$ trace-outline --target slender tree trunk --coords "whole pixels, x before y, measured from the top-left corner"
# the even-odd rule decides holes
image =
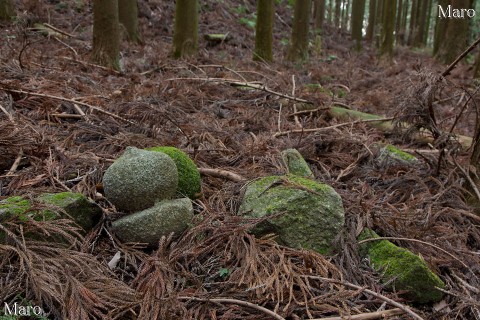
[[[415,30],[413,44],[414,47],[420,47],[422,46],[424,41],[427,18],[427,12],[428,0],[420,0],[418,4],[418,9],[417,13]]]
[[[423,42],[423,46],[427,46],[430,32],[431,17],[432,11],[433,0],[428,0],[426,16],[426,20],[425,27]]]
[[[124,26],[128,40],[136,43],[140,43],[141,39],[138,27],[138,7],[137,0],[118,0],[119,12],[119,19],[120,23]]]
[[[341,9],[342,0],[335,0],[335,8],[334,19],[334,23],[335,27],[339,28],[340,27]]]
[[[292,32],[291,43],[287,57],[287,59],[291,61],[304,60],[308,57],[309,21],[311,4],[311,0],[295,0],[294,15]]]
[[[446,30],[445,35],[442,40],[438,51],[436,56],[438,60],[446,64],[450,64],[466,47],[468,43],[469,27],[469,19],[449,19]],[[467,8],[470,4],[470,0],[451,0],[452,8],[457,9]],[[442,37],[441,35],[438,36]]]
[[[15,11],[14,4],[13,0],[0,0],[0,21],[8,21],[12,20],[15,16]]]
[[[411,46],[413,45],[416,32],[416,28],[417,22],[416,20],[417,16],[418,4],[420,0],[412,0],[412,4],[410,17],[409,30],[408,40],[407,44]]]
[[[436,56],[438,52],[446,32],[448,23],[450,19],[439,18],[437,15],[434,34],[433,49],[433,55]],[[448,5],[450,1],[451,0],[438,0],[438,5],[443,6],[441,7],[445,9]]]
[[[369,12],[368,23],[366,33],[366,40],[370,43],[373,39],[376,23],[376,11],[377,1],[379,0],[369,0]]]
[[[383,15],[382,32],[380,50],[380,56],[390,59],[393,57],[394,39],[395,24],[396,6],[397,0],[386,0],[383,5],[384,6]]]
[[[403,0],[398,0],[397,10],[396,23],[395,29],[396,37],[396,43],[399,44],[401,43],[401,35],[402,37],[401,30],[401,24],[403,17]]]
[[[315,33],[320,35],[323,28],[323,27],[325,16],[325,4],[326,0],[313,0],[314,12],[314,25]]]
[[[362,36],[363,22],[365,10],[365,0],[352,0],[352,20],[351,24],[352,34],[352,38],[355,43],[356,50],[361,50],[362,44]]]
[[[405,45],[407,41],[407,21],[409,5],[409,0],[404,0],[403,10],[402,17],[401,25],[400,30],[400,39],[401,45]]]
[[[273,42],[273,32],[274,10],[274,0],[257,0],[257,18],[255,38],[255,48],[253,58],[255,60],[265,61],[269,62],[273,60],[272,48]]]
[[[173,43],[173,56],[176,58],[180,58],[192,55],[196,53],[198,48],[198,0],[176,0],[174,32]]]
[[[103,66],[110,67],[116,70],[120,69],[119,61],[120,41],[118,10],[118,4],[117,0],[93,0],[93,15],[94,19],[93,28],[93,33],[92,56],[93,60]]]
[[[341,26],[342,24],[342,29],[346,31],[347,29],[348,31],[348,27],[350,8],[350,2],[349,0],[345,0],[344,2],[344,6],[343,15]]]

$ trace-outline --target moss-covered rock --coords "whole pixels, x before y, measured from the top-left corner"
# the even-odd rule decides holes
[[[196,165],[189,157],[186,153],[182,151],[177,148],[168,146],[159,146],[146,149],[146,150],[158,152],[162,152],[168,155],[174,161],[178,171],[178,182],[177,195],[180,195],[182,197],[188,197],[191,199],[195,199],[199,197],[201,193],[201,179],[199,171]]]
[[[408,164],[416,163],[418,160],[416,157],[393,146],[393,145],[388,144],[380,149],[380,153],[378,159],[379,162],[383,164],[397,163]]]
[[[290,247],[311,249],[323,254],[332,252],[332,241],[342,230],[344,223],[344,211],[341,198],[330,186],[318,183],[309,179],[293,175],[285,176],[269,176],[251,182],[247,185],[243,200],[238,213],[250,217],[265,217],[274,214],[281,213],[281,215],[271,218],[257,225],[252,232],[258,236],[270,233],[275,233],[279,242]]]
[[[98,205],[86,198],[83,194],[68,192],[61,193],[45,193],[38,196],[35,200],[45,204],[54,206],[59,208],[59,210],[31,210],[33,206],[30,200],[19,196],[11,197],[0,201],[0,224],[9,220],[14,219],[18,222],[26,221],[30,219],[37,221],[48,221],[61,218],[66,219],[71,219],[86,232],[87,232],[100,221],[102,210]],[[5,234],[0,231],[0,243],[4,243]],[[51,240],[59,240],[61,238],[47,238]],[[34,239],[40,239],[36,236],[33,236]]]
[[[47,193],[41,194],[38,198],[38,200],[44,203],[52,205],[60,208],[81,227],[84,231],[88,232],[90,230],[100,221],[102,214],[101,208],[95,203],[86,198],[82,193],[63,192],[61,193]]]
[[[286,149],[281,152],[282,159],[286,167],[287,167],[288,173],[304,177],[313,179],[314,177],[313,173],[307,163],[299,152],[295,149]]]
[[[387,289],[399,291],[406,291],[404,297],[416,303],[427,303],[441,301],[443,293],[434,287],[444,288],[446,286],[439,277],[429,269],[424,260],[407,249],[401,248],[386,240],[368,241],[360,245],[360,254],[365,257],[369,257],[370,261],[372,267],[381,274],[382,282],[387,284]],[[359,236],[359,240],[379,237],[376,233],[366,228]]]
[[[106,198],[114,204],[121,211],[133,212],[152,207],[157,200],[169,199],[174,196],[178,185],[178,175],[176,166],[173,160],[165,154],[160,152],[152,152],[131,147],[127,147],[123,155],[116,160],[106,171],[103,178],[103,185]]]
[[[190,199],[185,198],[170,200],[164,200],[157,203],[152,207],[142,211],[127,215],[117,220],[112,223],[112,231],[116,234],[118,238],[124,242],[131,242],[146,243],[150,246],[157,246],[159,239],[163,236],[168,236],[171,232],[180,233],[187,229],[193,217],[193,207]]]

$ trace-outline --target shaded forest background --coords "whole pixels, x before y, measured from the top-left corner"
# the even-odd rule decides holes
[[[95,200],[104,209],[104,220],[89,234],[82,236],[63,220],[45,223],[9,221],[0,225],[11,239],[0,247],[0,301],[40,305],[56,319],[272,319],[260,306],[286,319],[319,318],[367,313],[391,308],[382,296],[407,306],[400,293],[385,291],[379,276],[358,253],[357,235],[366,226],[421,256],[447,285],[441,304],[408,306],[422,319],[475,319],[480,317],[480,242],[475,153],[469,144],[477,142],[477,83],[474,79],[477,50],[470,53],[447,75],[441,76],[451,62],[474,41],[478,31],[477,19],[457,20],[466,32],[450,31],[459,47],[442,49],[449,31],[440,32],[435,13],[436,1],[365,1],[361,34],[353,20],[356,1],[326,1],[320,21],[317,1],[296,1],[310,5],[306,46],[290,60],[295,3],[274,1],[271,62],[255,61],[256,1],[200,1],[197,44],[188,47],[188,54],[175,55],[175,3],[167,1],[138,2],[138,37],[127,37],[127,25],[103,34],[121,33],[113,52],[114,62],[95,56],[94,2],[64,1],[14,3],[16,17],[1,24],[0,60],[0,199],[16,195],[30,197],[41,192],[79,191]],[[120,242],[108,232],[109,222],[120,216],[103,197],[101,186],[103,172],[129,145],[142,148],[166,144],[185,150],[200,168],[226,170],[237,175],[203,175],[203,197],[194,204],[197,215],[193,228],[178,238],[163,239],[155,251]],[[345,234],[338,238],[335,255],[324,257],[309,251],[279,247],[271,238],[256,239],[246,231],[255,221],[246,222],[236,215],[245,181],[286,171],[277,155],[285,148],[297,148],[310,165],[318,181],[330,184],[342,197],[346,213]],[[378,165],[379,144],[391,143],[419,157],[421,165]],[[65,234],[68,245],[23,240],[23,232]],[[376,114],[384,118],[381,122],[352,116],[347,110]],[[393,29],[384,18],[394,2],[389,14],[401,12]],[[118,251],[123,258],[115,269],[108,268],[108,263]],[[369,19],[374,2],[385,6],[376,6],[373,25]],[[470,8],[474,1],[451,1]],[[389,29],[392,41],[382,48]],[[207,35],[224,35],[219,41]],[[438,52],[432,58],[436,38]],[[451,56],[441,57],[442,50]]]

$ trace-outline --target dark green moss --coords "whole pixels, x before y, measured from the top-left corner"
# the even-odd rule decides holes
[[[435,287],[443,288],[446,286],[441,279],[429,269],[424,260],[410,251],[406,249],[398,247],[387,240],[380,240],[363,243],[360,247],[360,255],[369,257],[372,267],[382,275],[382,281],[387,285],[387,289],[407,292],[403,295],[408,299],[418,303],[424,303],[435,302],[441,300],[443,295],[441,291],[437,290]],[[366,228],[359,237],[359,240],[379,237],[376,233]]]
[[[157,152],[162,152],[168,155],[174,162],[177,168],[178,174],[178,183],[177,194],[182,197],[185,196],[191,199],[195,199],[199,197],[201,193],[201,179],[200,174],[195,164],[189,157],[186,153],[182,151],[177,148],[169,146],[159,146],[157,147],[147,148],[146,150]]]

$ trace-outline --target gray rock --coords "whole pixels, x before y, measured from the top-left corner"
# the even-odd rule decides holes
[[[116,160],[106,171],[103,178],[103,185],[106,198],[114,204],[118,210],[130,212],[142,210],[153,206],[156,201],[170,198],[175,194],[178,184],[178,175],[176,166],[173,160],[167,155],[163,153],[142,150],[132,147],[128,147],[123,155]]]
[[[344,211],[341,198],[330,186],[318,183],[309,179],[293,175],[286,176],[270,176],[253,181],[247,187],[238,213],[250,217],[264,217],[279,213],[282,214],[257,225],[252,232],[259,237],[272,232],[277,235],[279,243],[295,248],[302,248],[311,249],[326,255],[332,251],[332,243],[335,237],[342,231],[344,223]]]
[[[295,149],[286,149],[281,152],[282,159],[286,167],[287,167],[288,173],[308,178],[314,178],[313,172],[312,172],[307,163],[299,152]]]
[[[445,289],[445,283],[433,272],[428,267],[423,259],[406,249],[399,247],[387,240],[368,241],[360,245],[360,255],[369,258],[372,267],[381,274],[381,280],[385,284],[387,289],[398,291],[403,291],[402,296],[416,303],[427,303],[440,301],[443,297],[443,293],[435,287]],[[373,231],[367,228],[359,235],[359,240],[362,240],[380,237]]]
[[[414,156],[397,148],[392,145],[388,144],[380,149],[380,153],[377,160],[380,164],[385,165],[401,164],[405,165],[418,163],[418,159]]]
[[[152,207],[123,217],[117,220],[112,223],[112,231],[116,234],[118,238],[124,242],[133,242],[146,243],[150,246],[157,246],[159,239],[163,236],[168,236],[171,232],[180,233],[187,229],[193,217],[193,207],[190,199],[185,198],[170,200],[164,200],[157,203]]]

